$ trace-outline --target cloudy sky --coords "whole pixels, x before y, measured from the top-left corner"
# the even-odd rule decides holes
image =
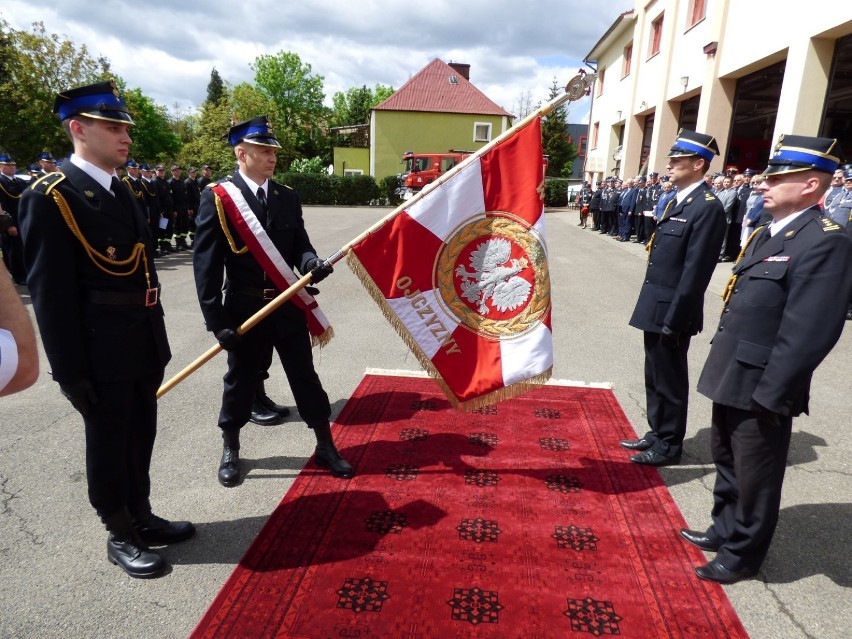
[[[392,85],[396,89],[434,58],[471,64],[471,81],[496,103],[513,113],[527,94],[533,103],[546,101],[554,76],[562,87],[576,73],[586,55],[623,10],[633,9],[634,0],[586,2],[579,0],[433,0],[421,3],[396,0],[310,0],[303,2],[262,0],[246,3],[208,1],[187,3],[153,0],[141,4],[104,0],[64,0],[60,2],[3,1],[0,14],[14,29],[28,30],[33,22],[42,21],[48,31],[66,36],[78,45],[85,44],[93,56],[106,56],[117,74],[157,102],[175,111],[198,106],[205,98],[212,67],[231,85],[254,79],[249,65],[260,55],[292,50],[319,75],[323,76],[327,105],[335,92],[358,86]],[[569,122],[586,122],[590,100],[582,100],[569,106]]]

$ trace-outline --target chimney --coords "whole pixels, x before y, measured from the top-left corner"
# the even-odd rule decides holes
[[[449,66],[468,81],[470,80],[469,74],[470,68],[470,64],[459,63],[455,62],[450,62]]]

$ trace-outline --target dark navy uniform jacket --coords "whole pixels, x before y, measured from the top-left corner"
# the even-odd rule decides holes
[[[208,187],[204,190],[196,219],[197,226],[194,244],[194,269],[197,291],[202,312],[208,330],[215,333],[225,328],[235,328],[269,302],[257,296],[256,291],[275,287],[250,252],[236,253],[231,249],[228,239],[220,224],[213,189]],[[307,255],[316,256],[305,229],[300,199],[296,191],[269,179],[267,195],[266,232],[290,268],[300,269]],[[256,196],[236,171],[229,180],[239,188],[254,213],[261,219],[263,214]],[[276,313],[284,313],[292,317],[294,325],[304,330],[306,321],[303,312],[288,300]],[[245,245],[229,221],[228,232],[239,251]],[[226,294],[223,306],[223,283],[227,275]],[[239,290],[250,291],[255,295],[240,295]]]
[[[822,216],[819,207],[812,207],[761,245],[755,238],[733,270],[738,279],[712,342],[711,349],[698,383],[698,391],[719,404],[749,410],[753,399],[766,408],[785,416],[795,416],[808,411],[809,388],[813,371],[836,343],[844,326],[847,308],[852,292],[852,244],[841,226]],[[765,226],[759,233],[768,232]]]
[[[123,199],[116,197],[71,162],[65,162],[61,174],[52,174],[29,188],[22,197],[19,215],[28,275],[27,284],[31,293],[41,336],[55,382],[74,382],[84,378],[115,381],[126,380],[162,371],[171,357],[160,303],[145,307],[144,302],[147,284],[144,263],[130,276],[117,276],[106,273],[86,255],[83,245],[64,220],[54,199],[45,187],[50,183],[66,200],[80,233],[94,250],[104,255],[114,254],[116,261],[127,260],[137,241],[144,243],[151,287],[159,285],[153,259],[152,238],[141,207],[127,190]],[[132,304],[104,304],[91,301],[92,295],[128,296],[139,301]],[[103,264],[107,270],[126,272],[133,269]]]
[[[653,241],[650,246],[649,259],[645,278],[629,325],[644,331],[661,333],[664,325],[675,332],[695,335],[703,329],[703,305],[705,292],[713,273],[726,229],[726,224],[723,207],[705,184],[701,183],[678,205],[675,199],[657,224]]]

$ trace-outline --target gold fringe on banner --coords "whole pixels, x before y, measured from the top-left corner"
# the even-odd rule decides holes
[[[518,382],[467,401],[460,401],[448,386],[430,358],[424,353],[420,346],[388,303],[383,293],[375,284],[373,280],[358,258],[354,251],[348,251],[346,258],[347,264],[380,308],[384,316],[415,356],[424,369],[438,384],[453,407],[467,412],[523,394],[546,383],[552,374],[552,367],[545,371],[524,381]]]

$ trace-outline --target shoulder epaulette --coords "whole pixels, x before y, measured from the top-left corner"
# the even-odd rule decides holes
[[[58,172],[52,172],[41,177],[29,186],[32,190],[48,195],[56,185],[66,178],[65,174]]]
[[[830,219],[824,216],[819,216],[818,221],[822,223],[823,227],[823,232],[834,232],[842,230],[842,227]]]
[[[717,199],[715,195],[709,192],[705,192],[705,201],[712,201]]]

